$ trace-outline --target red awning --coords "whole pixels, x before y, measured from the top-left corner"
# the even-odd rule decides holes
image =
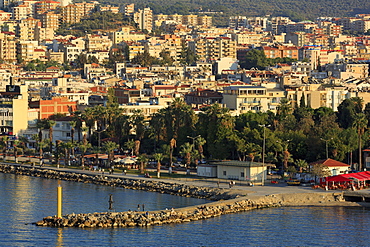
[[[323,182],[340,182],[359,181],[363,181],[370,180],[370,172],[366,171],[363,172],[353,173],[337,175],[337,176],[326,177],[324,181],[323,179]]]

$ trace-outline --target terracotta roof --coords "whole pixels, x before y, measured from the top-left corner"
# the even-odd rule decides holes
[[[328,167],[338,167],[340,166],[345,167],[349,167],[350,165],[343,163],[339,161],[334,160],[329,158],[329,159],[320,160],[315,162],[313,162],[309,164],[310,166],[318,164],[322,164]]]

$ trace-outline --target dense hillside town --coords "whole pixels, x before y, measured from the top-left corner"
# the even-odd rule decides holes
[[[135,150],[136,155],[141,152],[154,153],[158,141],[167,142],[171,155],[177,141],[193,149],[202,128],[190,125],[201,112],[208,110],[209,117],[213,116],[209,109],[216,104],[213,110],[226,113],[233,117],[245,116],[250,113],[267,114],[274,130],[289,129],[288,123],[277,125],[270,115],[289,115],[296,108],[325,109],[335,112],[344,110],[343,102],[361,102],[361,107],[370,103],[369,85],[370,39],[370,14],[359,14],[353,17],[319,17],[314,21],[296,22],[287,17],[277,16],[248,17],[244,16],[230,16],[228,27],[214,27],[212,14],[202,13],[184,15],[176,14],[156,14],[148,7],[139,9],[133,4],[116,7],[97,2],[43,1],[24,0],[15,2],[2,1],[0,44],[0,127],[5,148],[9,140],[17,146],[20,140],[30,149],[55,151],[61,143],[71,142],[69,152],[73,152],[74,143],[85,152],[89,149],[88,141],[100,148],[104,142],[121,144],[122,149]],[[216,147],[217,139],[204,136],[206,148],[206,154],[215,158],[230,158],[232,151],[227,152]],[[166,109],[180,107],[189,113],[178,126],[166,118]],[[261,152],[260,148],[238,147],[232,157],[255,159],[253,154]],[[151,135],[147,129],[150,122],[154,143],[140,146],[140,140]],[[343,111],[338,117],[341,128],[349,128],[356,120],[346,123]],[[341,160],[345,159],[347,152],[356,150],[356,140],[351,148],[342,148]],[[329,144],[330,156],[335,158],[340,148]],[[326,146],[331,139],[323,135],[321,143]],[[173,111],[172,120],[180,117]],[[183,127],[187,127],[189,131],[180,133]],[[282,143],[279,149],[288,152]],[[191,151],[183,150],[183,157]],[[111,150],[119,148],[112,143]],[[292,111],[284,110],[283,106],[289,107]],[[308,158],[298,154],[295,158]],[[220,140],[219,145],[227,145]],[[249,143],[244,137],[245,146]],[[309,159],[315,160],[319,155]]]

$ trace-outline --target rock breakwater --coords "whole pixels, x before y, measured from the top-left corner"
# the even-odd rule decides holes
[[[226,201],[221,201],[195,206],[177,209],[147,212],[112,212],[85,214],[72,214],[66,215],[61,218],[54,216],[47,217],[35,223],[38,226],[61,227],[99,228],[134,227],[145,227],[166,224],[183,223],[193,221],[202,220],[227,214],[265,208],[296,205],[296,198],[303,198],[300,205],[312,205],[337,203],[337,195],[333,194],[305,193],[304,194],[284,195],[269,195],[252,199],[246,197],[242,198],[233,199]]]
[[[111,176],[106,176],[99,174],[90,175],[82,173],[66,172],[56,170],[24,166],[4,164],[0,164],[0,172],[5,173],[10,173],[19,175],[23,175],[46,178],[49,179],[58,179],[62,180],[87,183],[91,183],[99,185],[120,187],[128,189],[142,190],[146,191],[170,194],[173,195],[198,198],[213,200],[225,200],[237,197],[237,194],[230,194],[228,190],[224,190],[216,188],[203,187],[159,181],[151,180],[146,180],[126,178],[118,178]]]

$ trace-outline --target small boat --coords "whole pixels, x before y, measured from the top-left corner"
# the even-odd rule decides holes
[[[292,186],[297,186],[301,184],[300,181],[289,181],[288,180],[287,185]]]

